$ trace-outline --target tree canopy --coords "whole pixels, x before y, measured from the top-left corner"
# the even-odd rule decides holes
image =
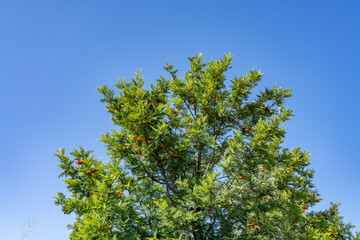
[[[76,220],[71,226],[70,239],[191,239],[199,240],[214,239],[360,239],[360,235],[354,236],[351,230],[353,226],[344,223],[338,212],[338,204],[333,204],[325,211],[310,211],[309,209],[321,200],[318,191],[312,182],[314,171],[309,168],[309,153],[299,148],[289,149],[284,147],[285,132],[284,123],[292,117],[292,111],[285,107],[285,100],[291,96],[291,90],[275,86],[261,90],[257,95],[253,91],[262,78],[262,72],[251,70],[243,76],[227,80],[226,71],[231,67],[232,55],[226,54],[219,60],[203,61],[203,55],[189,56],[190,68],[183,77],[179,77],[173,65],[165,65],[165,69],[169,74],[168,78],[162,76],[148,89],[144,88],[145,83],[139,70],[129,82],[122,78],[115,84],[116,92],[107,86],[97,87],[115,126],[112,130],[102,136],[101,141],[106,145],[110,160],[106,162],[96,159],[92,152],[81,148],[75,149],[67,156],[63,148],[57,151],[61,169],[69,194],[58,193],[55,203],[61,206],[65,214],[76,213]]]

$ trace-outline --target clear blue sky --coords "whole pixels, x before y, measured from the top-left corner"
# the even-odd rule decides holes
[[[21,223],[32,217],[36,223],[37,240],[67,240],[69,232],[65,226],[73,221],[73,217],[63,215],[60,208],[53,205],[55,193],[65,190],[63,182],[58,177],[57,159],[53,155],[56,149],[63,147],[69,150],[80,145],[88,149],[94,149],[96,155],[106,160],[105,148],[97,139],[112,127],[109,117],[99,100],[101,96],[95,89],[97,85],[113,85],[119,77],[131,77],[135,70],[142,67],[146,82],[153,82],[160,74],[165,74],[162,67],[166,62],[173,63],[182,70],[188,67],[187,57],[203,51],[206,59],[217,58],[230,51],[235,56],[229,76],[240,75],[253,68],[260,69],[264,74],[263,86],[271,87],[274,82],[285,88],[294,88],[294,96],[287,105],[295,111],[294,119],[287,123],[287,133],[286,147],[302,146],[311,152],[312,167],[316,172],[314,181],[324,200],[316,209],[324,209],[332,202],[343,202],[340,209],[345,221],[355,223],[360,231],[360,163],[359,159],[360,113],[359,89],[360,49],[360,1],[267,1],[43,1],[30,1],[0,0],[0,78],[1,82],[0,111],[1,172],[0,177],[0,240],[20,240]]]

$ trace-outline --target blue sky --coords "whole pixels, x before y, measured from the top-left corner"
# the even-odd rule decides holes
[[[63,215],[60,208],[53,204],[56,193],[65,190],[64,184],[58,177],[57,159],[53,155],[58,148],[65,147],[68,151],[79,146],[95,150],[95,155],[107,160],[105,148],[97,139],[112,127],[109,117],[99,100],[102,96],[94,89],[99,85],[113,85],[119,77],[131,77],[136,70],[142,67],[146,82],[152,82],[165,73],[162,68],[167,62],[175,64],[183,72],[188,66],[187,57],[203,51],[206,60],[220,57],[229,52],[235,55],[229,76],[240,75],[253,68],[261,70],[264,74],[262,86],[271,87],[274,82],[285,88],[294,88],[294,97],[286,103],[295,113],[294,119],[286,124],[287,132],[286,147],[302,146],[311,152],[311,166],[316,172],[314,181],[324,199],[316,209],[325,209],[331,202],[342,202],[340,210],[346,221],[357,225],[360,231],[360,177],[359,144],[360,128],[358,121],[360,114],[358,92],[360,84],[358,71],[360,67],[360,1],[352,1],[201,1],[12,1],[0,0],[0,73],[1,87],[0,102],[1,106],[0,131],[1,152],[0,197],[0,239],[15,240],[21,237],[21,223],[29,218],[35,221],[36,240],[59,240],[68,239],[69,232],[65,226],[73,221],[73,216]]]

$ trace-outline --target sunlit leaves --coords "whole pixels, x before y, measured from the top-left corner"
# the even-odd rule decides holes
[[[283,89],[275,85],[253,94],[262,78],[262,73],[254,69],[227,82],[226,71],[230,69],[233,56],[226,54],[219,60],[204,61],[203,55],[199,54],[189,58],[190,68],[181,78],[173,65],[164,66],[170,77],[161,77],[148,88],[139,70],[131,80],[121,79],[115,84],[116,91],[106,86],[98,87],[115,128],[102,136],[100,140],[105,144],[111,161],[104,163],[81,148],[70,153],[71,157],[66,156],[63,148],[55,153],[60,161],[61,173],[70,195],[60,193],[54,198],[65,214],[75,213],[77,217],[72,227],[71,239],[257,239],[355,239],[351,232],[351,225],[344,224],[338,214],[338,206],[333,204],[328,211],[314,212],[310,208],[321,200],[312,180],[314,173],[309,167],[309,153],[300,148],[288,149],[282,146],[286,133],[284,125],[293,116],[292,111],[286,108],[285,102],[291,95],[291,89]]]

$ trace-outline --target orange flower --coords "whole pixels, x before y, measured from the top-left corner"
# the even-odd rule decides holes
[[[187,126],[194,126],[194,124],[190,123],[188,123]]]
[[[143,151],[139,150],[135,152],[137,153],[135,154],[142,155],[143,153]]]
[[[176,158],[180,158],[183,156],[179,154],[174,154],[172,151],[168,151],[168,152],[172,157]]]
[[[139,136],[135,139],[138,141],[142,141],[144,139],[140,136]]]
[[[247,224],[248,228],[250,226],[252,228],[258,228],[258,226],[254,223],[252,224]]]
[[[242,128],[242,132],[244,133],[248,133],[252,130],[250,129]]]
[[[87,172],[87,174],[91,174],[91,171],[87,170],[86,174]]]
[[[113,194],[116,196],[120,195],[118,196],[120,197],[125,193],[118,191],[120,190],[115,190],[117,191]]]
[[[265,171],[264,170],[264,168],[260,167],[259,170],[261,172]]]
[[[82,159],[78,161],[76,161],[76,164],[80,165],[83,164],[84,161]]]
[[[125,144],[123,145],[125,146],[130,146],[132,145],[127,143]]]
[[[330,232],[334,231],[330,228],[328,228],[328,231]]]
[[[175,110],[171,109],[170,112],[170,114],[176,114],[176,115],[180,113],[180,111],[179,110]]]
[[[204,110],[200,110],[201,113],[206,113],[206,111]]]
[[[304,212],[308,210],[308,206],[304,206],[303,209],[303,213],[306,213]]]
[[[270,202],[270,199],[268,198],[264,201],[269,202]]]
[[[134,135],[131,137],[135,139],[139,136]]]
[[[181,127],[182,126],[179,126],[175,127],[175,129],[180,129]]]
[[[135,147],[133,148],[137,148],[139,146],[135,144],[131,146]]]
[[[188,131],[184,131],[188,134],[190,134],[190,132]]]
[[[164,156],[160,158],[160,161],[162,164],[165,160],[166,162],[166,157]]]
[[[96,169],[95,167],[92,171],[92,173],[94,173],[98,171],[97,167]]]

